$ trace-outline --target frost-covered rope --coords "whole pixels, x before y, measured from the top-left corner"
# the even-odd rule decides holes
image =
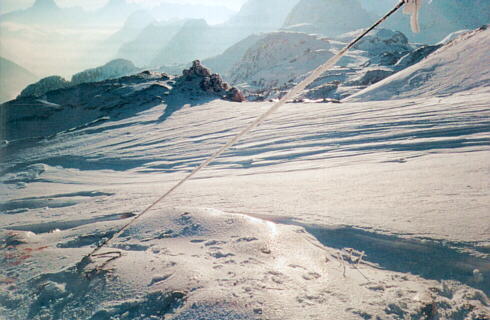
[[[216,159],[245,135],[263,122],[267,118],[281,107],[289,100],[294,98],[300,93],[309,85],[325,72],[334,66],[344,55],[350,49],[371,31],[383,22],[390,16],[403,6],[407,0],[401,0],[395,7],[373,25],[352,41],[345,47],[323,64],[317,68],[307,77],[294,87],[284,96],[274,104],[265,112],[230,140],[217,151],[185,177],[125,225],[117,232],[103,241],[90,253],[83,258],[77,265],[79,270],[84,268],[86,264],[90,262],[90,258],[92,257],[112,240],[117,238],[136,221],[162,201],[173,192]]]

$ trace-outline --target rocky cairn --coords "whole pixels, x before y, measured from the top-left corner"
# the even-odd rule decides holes
[[[225,82],[219,74],[213,74],[209,69],[202,65],[199,60],[195,60],[190,68],[183,70],[183,77],[185,81],[198,81],[200,89],[208,93],[214,94],[219,96],[223,99],[235,102],[241,102],[246,101],[244,94],[238,88],[230,86],[227,82]]]

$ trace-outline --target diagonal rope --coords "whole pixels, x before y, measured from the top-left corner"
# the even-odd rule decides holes
[[[263,121],[285,104],[288,100],[293,99],[320,76],[334,66],[345,54],[349,50],[365,36],[388,18],[405,4],[405,0],[401,0],[395,7],[373,25],[352,41],[335,55],[318,67],[307,77],[294,87],[284,96],[267,110],[267,111],[257,118],[207,159],[155,201],[121,228],[118,232],[107,238],[96,247],[92,252],[85,256],[76,266],[83,268],[83,264],[85,263],[100,250],[107,245],[113,240],[117,238],[127,229],[139,219],[182,185],[207,166],[233,145],[245,135],[256,127],[263,123]]]

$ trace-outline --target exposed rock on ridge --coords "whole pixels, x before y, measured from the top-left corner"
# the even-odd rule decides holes
[[[185,81],[195,81],[199,82],[199,86],[204,92],[215,94],[226,100],[237,102],[241,102],[245,101],[245,97],[238,88],[230,86],[227,82],[223,81],[222,77],[218,74],[212,73],[209,69],[202,65],[199,60],[194,60],[191,68],[183,70],[183,77]]]

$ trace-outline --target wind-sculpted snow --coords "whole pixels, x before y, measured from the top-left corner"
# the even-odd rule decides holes
[[[384,100],[394,98],[404,98],[426,96],[444,96],[475,88],[488,87],[490,83],[490,53],[487,49],[490,44],[490,30],[485,26],[480,29],[463,34],[448,43],[424,60],[360,92],[351,98],[356,101],[377,100]],[[404,58],[400,63],[404,64]]]
[[[470,162],[475,168],[454,177],[455,181],[445,186],[435,185],[443,190],[438,208],[441,215],[429,214],[432,206],[411,201],[408,193],[404,209],[397,209],[401,217],[415,222],[402,225],[413,233],[436,234],[438,238],[444,237],[447,219],[458,221],[464,218],[465,223],[452,223],[451,232],[459,239],[481,239],[486,233],[479,222],[487,213],[488,195],[484,190],[488,183],[484,167],[488,161],[490,121],[487,105],[489,93],[484,91],[457,95],[450,98],[440,98],[355,104],[289,104],[273,118],[218,159],[203,176],[253,175],[277,172],[283,181],[290,175],[320,193],[319,198],[301,206],[314,206],[306,216],[314,220],[325,215],[324,209],[334,198],[336,203],[346,201],[341,195],[356,187],[346,184],[342,192],[331,190],[328,195],[322,193],[322,180],[315,182],[305,176],[296,177],[293,172],[325,167],[354,166],[364,163],[378,163],[392,175],[403,168],[409,168],[427,157],[443,156],[479,157]],[[2,146],[2,186],[6,198],[19,199],[33,197],[21,193],[29,191],[31,186],[44,183],[69,185],[106,183],[110,185],[147,183],[151,185],[172,181],[200,163],[247,123],[266,108],[267,104],[247,103],[237,104],[216,100],[196,107],[186,106],[167,114],[161,122],[165,107],[158,105],[130,117],[105,119],[87,126],[38,139],[13,141]],[[398,219],[390,224],[381,217],[392,210],[383,201],[372,208],[369,204],[382,198],[383,188],[374,188],[377,169],[371,175],[351,178],[363,184],[361,194],[370,190],[379,190],[366,202],[368,207],[337,209],[339,216],[356,225],[362,221],[380,228],[387,224],[396,229]],[[445,194],[457,194],[458,203],[472,205],[474,216],[468,220],[459,214],[460,208],[446,199]],[[429,198],[438,199],[431,191],[434,186],[420,178],[420,186]],[[279,211],[286,216],[291,212],[285,199],[286,207],[278,204],[262,213]],[[206,201],[208,206],[215,206],[214,201],[223,202],[211,195],[208,201],[197,193],[190,201]],[[243,193],[237,190],[224,188],[217,193],[225,192],[232,199]],[[267,209],[267,196],[256,195],[266,203],[259,206]],[[468,181],[471,188],[461,185],[459,178]],[[279,185],[275,196],[282,198],[281,192],[285,192]],[[192,181],[188,184],[200,189],[198,181]],[[355,212],[368,212],[361,220]],[[413,188],[418,191],[419,184],[415,178]],[[12,211],[21,207],[17,204],[11,204]],[[451,189],[453,185],[461,187],[464,191]],[[344,181],[341,175],[331,179]],[[438,160],[434,160],[428,166],[435,166]],[[167,188],[158,186],[159,193]],[[216,188],[214,184],[202,188]],[[405,192],[401,191],[400,197],[405,198]],[[235,201],[246,201],[240,197]]]
[[[32,142],[14,141],[2,147],[5,158],[3,165],[14,166],[17,161],[39,163],[62,167],[103,169],[108,168],[125,170],[132,168],[150,172],[188,169],[196,165],[267,105],[247,104],[238,108],[235,104],[227,104],[217,101],[191,108],[164,110],[173,106],[180,108],[184,96],[168,95],[168,106],[161,104],[158,94],[164,96],[170,89],[157,82],[162,79],[162,75],[153,74],[148,76],[152,80],[149,84],[143,75],[127,78],[135,86],[130,88],[111,82],[89,86],[93,92],[84,96],[91,97],[113,85],[135,101],[134,97],[142,97],[156,99],[156,104],[152,108],[144,109],[139,105],[121,106],[124,96],[108,95],[106,99],[110,104],[95,103],[91,98],[85,102],[77,96],[75,101],[127,113],[125,117],[104,118],[88,126],[76,128],[50,136],[46,135]],[[355,110],[334,104],[291,104],[286,107],[289,111],[272,122],[267,129],[258,129],[256,133],[235,147],[218,161],[219,167],[232,168],[238,166],[255,168],[297,160],[329,159],[350,155],[375,153],[385,151],[417,153],[437,149],[460,148],[485,145],[488,141],[471,135],[486,132],[489,124],[483,108],[488,97],[486,93],[475,100],[466,109],[462,105],[468,96],[462,95],[452,100],[446,101],[443,109],[437,99],[429,100],[422,106],[411,103],[409,107],[404,102],[376,104],[376,110],[369,111],[375,105],[357,106]],[[58,114],[62,112],[53,109],[53,116],[47,118],[45,109],[39,108],[47,119],[39,118],[31,119],[15,118],[19,125],[19,131],[32,121],[32,126],[50,129],[50,123],[59,123]],[[380,120],[374,116],[365,118],[365,114],[381,115],[391,109],[403,111],[385,116]],[[71,103],[67,98],[73,91],[66,91],[58,99]],[[188,93],[191,88],[183,87],[182,91]],[[82,114],[91,111],[82,109]],[[204,100],[194,100],[199,104]],[[189,99],[190,107],[194,101]],[[168,120],[162,124],[163,117]],[[74,128],[68,122],[67,127]]]
[[[187,320],[194,319],[351,319],[375,317],[425,319],[435,310],[445,319],[485,319],[489,293],[488,234],[483,223],[488,213],[488,147],[490,143],[490,115],[486,104],[490,96],[485,90],[451,97],[356,104],[290,104],[215,162],[205,173],[135,223],[91,261],[74,267],[81,257],[134,216],[268,106],[255,103],[238,104],[217,100],[176,110],[161,122],[163,107],[159,105],[122,118],[115,117],[39,139],[16,140],[1,146],[2,205],[0,237],[0,314],[8,319],[76,318],[95,319],[143,319],[153,317]],[[148,86],[147,81],[158,81],[163,75],[146,73],[123,80],[134,85]],[[175,82],[181,100],[191,87],[179,86]],[[431,258],[438,258],[437,269],[431,269]],[[193,103],[192,95],[185,95],[187,103]]]

